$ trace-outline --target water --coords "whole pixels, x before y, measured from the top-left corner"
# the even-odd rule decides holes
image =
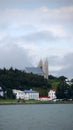
[[[73,104],[44,104],[40,105],[4,105],[0,106],[0,130],[73,130]]]

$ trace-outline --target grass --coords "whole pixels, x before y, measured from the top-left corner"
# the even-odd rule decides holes
[[[17,100],[13,99],[0,99],[0,105],[4,105],[7,104],[5,105],[14,104],[73,104],[73,101],[55,101],[57,102],[51,101],[46,101],[32,100],[24,100],[26,101],[21,100],[18,102]]]
[[[0,104],[10,104],[13,103],[11,104],[16,103],[16,100],[14,99],[0,99]]]
[[[45,101],[35,100],[20,100],[8,99],[0,99],[0,105],[3,104],[47,104],[49,102]]]

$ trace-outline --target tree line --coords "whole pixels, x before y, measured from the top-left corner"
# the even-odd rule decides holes
[[[73,79],[69,80],[71,81],[66,82],[67,77],[63,76],[57,77],[50,75],[49,78],[51,82],[51,79],[54,83],[56,81],[57,82],[58,80],[59,83],[56,88],[56,96],[58,99],[69,100],[67,99],[72,99],[73,101]]]
[[[66,81],[67,77],[64,76],[56,77],[52,75],[49,75],[48,80],[46,78],[45,80],[43,76],[41,76],[35,75],[31,73],[29,74],[24,71],[19,70],[17,69],[13,69],[12,67],[9,69],[5,69],[7,68],[0,69],[0,85],[2,88],[4,92],[4,97],[7,98],[14,98],[14,96],[12,92],[13,89],[18,89],[24,91],[22,90],[29,89],[33,89],[39,92],[40,96],[47,96],[49,90],[53,88],[55,86],[52,86],[52,84],[55,85],[56,82],[56,95],[58,99],[65,99],[65,100],[69,99],[73,99],[73,79],[71,79],[71,83],[70,85],[66,83]]]
[[[56,90],[56,95],[58,99],[69,100],[67,99],[72,99],[73,101],[73,84],[70,84],[70,85],[63,81],[64,82],[61,81],[58,86]]]
[[[31,73],[29,74],[24,71],[19,70],[17,69],[13,69],[12,67],[9,69],[5,69],[7,68],[1,69],[0,70],[0,85],[5,93],[6,91],[7,93],[7,95],[6,96],[11,98],[13,95],[11,95],[12,91],[12,89],[18,89],[23,91],[23,90],[27,89],[31,89],[31,88],[36,90],[39,91],[40,91],[40,95],[44,95],[44,97],[47,93],[47,91],[51,88],[51,84],[47,81],[49,80],[44,79],[44,77],[42,76],[34,75]]]

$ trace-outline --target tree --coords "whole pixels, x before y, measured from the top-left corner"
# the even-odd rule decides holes
[[[73,79],[71,79],[72,84],[73,83]]]
[[[49,79],[52,80],[56,80],[58,78],[52,75],[49,75]]]
[[[73,83],[71,86],[71,98],[73,101]]]
[[[61,81],[64,81],[68,78],[64,76],[60,76],[58,79]]]
[[[60,83],[57,88],[56,93],[57,98],[60,99],[67,99],[65,100],[70,99],[71,94],[70,93],[70,86],[64,82],[60,82]]]
[[[2,86],[4,91],[5,92],[8,92],[6,93],[5,94],[5,97],[10,98],[12,98],[12,89],[20,89],[21,90],[28,89],[33,88],[31,89],[35,88],[36,91],[38,87],[39,88],[40,88],[42,92],[42,88],[44,91],[44,93],[46,88],[46,92],[51,86],[52,85],[48,82],[49,81],[43,78],[45,77],[41,76],[35,75],[31,73],[32,74],[28,74],[23,71],[16,69],[10,68],[9,70],[4,68],[3,71],[1,68],[0,71],[0,86]]]
[[[15,97],[15,96],[12,91],[12,89],[8,88],[6,93],[6,97],[10,99],[16,98]]]

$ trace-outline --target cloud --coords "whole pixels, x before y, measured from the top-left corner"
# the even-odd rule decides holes
[[[72,30],[70,26],[68,30],[67,29],[67,24],[66,26],[67,22],[69,25],[72,25],[73,21],[73,6],[68,6],[70,7],[65,7],[61,8],[63,7],[56,9],[50,9],[47,7],[43,7],[31,10],[25,9],[10,9],[0,10],[0,26],[1,30],[0,32],[1,36],[0,34],[0,39],[1,39],[6,35],[14,37],[17,36],[15,37],[23,36],[28,34],[29,38],[27,39],[30,39],[30,36],[33,37],[30,35],[34,34],[38,35],[38,38],[39,36],[41,40],[42,39],[45,37],[46,38],[48,36],[47,31],[48,33],[50,32],[53,36],[58,38],[58,37],[62,38],[63,37],[68,37],[70,34],[71,36]],[[42,34],[44,36],[41,38]],[[42,33],[39,33],[40,31]],[[39,35],[37,34],[40,34],[40,37]],[[70,24],[68,23],[70,22]],[[34,40],[34,37],[33,38]]]
[[[59,38],[54,36],[51,31],[45,31],[41,30],[43,31],[34,32],[25,36],[21,37],[22,39],[28,41],[29,42],[40,43],[38,42],[42,43],[40,42],[44,43],[45,41],[45,43],[49,40],[51,42],[56,40],[60,40],[58,39],[62,40]]]
[[[35,6],[39,7],[37,6],[48,5],[49,7],[53,7],[54,8],[59,6],[59,7],[67,5],[72,5],[73,1],[71,0],[50,0],[52,1],[48,0],[34,0],[36,1],[32,0],[20,0],[22,1],[18,0],[10,0],[12,1],[8,0],[0,0],[0,4],[2,8],[2,6],[6,7],[10,7],[10,4],[12,8],[13,6],[16,7],[20,6],[21,7],[29,7],[34,8],[34,6],[37,7]],[[32,7],[32,5],[33,5],[33,6]]]
[[[54,9],[49,9],[48,7],[44,7],[40,8],[39,12],[42,20],[45,21],[51,21],[52,23],[56,23],[54,22],[58,23],[59,21],[59,23],[63,22],[67,22],[66,23],[71,21],[72,23],[73,19],[73,6],[65,6],[67,7],[63,7],[56,9],[58,8]]]
[[[64,21],[68,22],[66,20],[70,21],[72,20],[73,22],[73,6],[63,7],[56,9],[50,9],[46,6],[47,7],[43,7],[31,10],[25,9],[10,9],[0,10],[0,15],[1,21],[10,22],[12,21],[13,23],[13,21],[19,24],[26,24],[30,23],[31,24],[38,23],[42,22],[42,23],[46,21],[49,22],[47,21],[51,21],[53,24],[56,20],[57,23],[57,21],[61,22],[59,21]]]
[[[0,10],[0,27],[2,33],[6,33],[6,35],[16,36],[23,35],[27,35],[27,33],[41,32],[41,30],[43,34],[44,31],[51,32],[54,36],[59,37],[64,37],[69,36],[69,33],[73,31],[72,30],[70,26],[71,25],[73,24],[73,6],[68,6],[57,8],[50,9],[48,6],[44,6],[44,7],[37,8],[30,10],[32,9],[27,9],[23,8],[25,9],[13,8],[15,9],[11,8],[12,9],[8,8],[3,10]],[[67,29],[67,23],[69,27],[68,31]],[[3,29],[4,32],[2,32]]]
[[[49,70],[51,74],[53,74],[57,76],[59,76],[63,75],[69,78],[73,78],[73,72],[72,74],[73,68],[73,53],[70,53],[68,54],[63,57],[53,56],[49,58],[50,65],[49,69],[51,70]],[[52,66],[52,67],[51,68],[51,66]]]
[[[11,43],[11,38],[10,40],[8,39],[6,44],[5,40],[1,45],[0,43],[0,68],[6,67],[7,68],[13,67],[16,68],[21,69],[25,69],[25,66],[28,66],[29,64],[32,65],[32,60],[31,59],[26,52],[26,50],[18,47],[15,43]]]
[[[13,5],[14,1],[12,2],[12,6],[9,7],[8,6],[11,1],[9,2],[8,0],[8,4],[5,5],[5,7],[4,9],[0,9],[0,67],[10,67],[12,66],[18,68],[24,69],[26,65],[27,66],[31,66],[31,65],[35,66],[37,65],[40,58],[44,59],[47,57],[49,60],[50,72],[51,72],[58,75],[61,74],[65,74],[71,76],[72,74],[72,64],[71,66],[72,61],[71,61],[73,53],[73,35],[72,37],[73,32],[72,28],[73,22],[73,4],[71,5],[66,5],[68,6],[64,5],[70,2],[67,0],[62,0],[58,2],[58,0],[53,0],[50,2],[57,2],[57,8],[54,7],[54,8],[49,7],[47,3],[51,1],[47,0],[37,0],[35,7],[32,8],[32,9],[29,7],[24,8],[21,6],[20,8],[19,4],[17,7]],[[15,1],[22,4],[23,3],[28,3],[29,0],[20,0],[23,2]],[[2,1],[0,1],[0,3],[3,2],[2,4],[4,5],[4,0]],[[40,3],[38,7],[37,5],[37,1],[38,2]],[[32,4],[32,7],[35,3],[34,1]],[[58,6],[58,4],[60,5],[60,4],[64,6]],[[69,63],[67,63],[67,58],[69,61]],[[6,5],[7,5],[8,8],[6,8]],[[69,1],[72,2],[71,0]],[[24,4],[27,5],[29,4]]]

